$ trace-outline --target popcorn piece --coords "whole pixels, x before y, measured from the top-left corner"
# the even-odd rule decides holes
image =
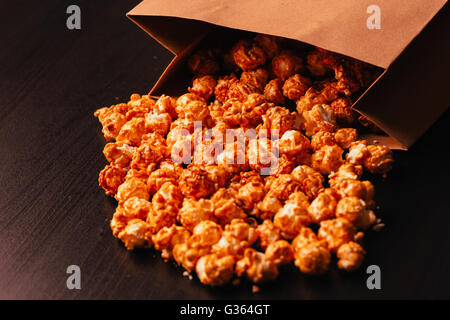
[[[329,105],[323,104],[315,105],[311,110],[307,111],[303,111],[302,115],[305,120],[304,127],[305,125],[305,131],[307,136],[311,136],[320,131],[327,131],[331,132],[335,130],[337,126],[335,117],[332,109]]]
[[[277,79],[270,80],[267,84],[264,89],[264,96],[266,100],[266,101],[271,102],[275,104],[284,104],[285,102],[285,96],[284,98],[282,87],[283,87],[283,83],[280,79],[276,78]]]
[[[124,182],[126,173],[120,166],[113,164],[112,165],[108,165],[100,172],[98,181],[100,186],[105,190],[106,195],[115,195],[119,186]]]
[[[232,49],[232,55],[235,63],[244,71],[252,70],[261,65],[265,64],[266,60],[266,57],[264,52],[257,44],[247,40],[239,40]]]
[[[359,198],[355,197],[344,197],[338,202],[336,209],[336,216],[339,218],[344,218],[353,224],[357,228],[366,229],[370,227],[375,221],[376,217],[373,211],[368,209],[365,201]]]
[[[393,158],[393,154],[391,150],[387,147],[382,145],[368,145],[367,148],[368,154],[363,163],[364,167],[372,173],[379,174],[385,174],[391,170],[394,161]]]
[[[211,246],[215,244],[220,240],[223,233],[222,227],[213,221],[209,220],[201,220],[193,229],[193,237],[195,237],[195,241],[197,241],[205,246]]]
[[[214,56],[213,51],[204,49],[196,52],[189,58],[188,62],[188,66],[191,72],[198,76],[208,75],[217,73],[220,69],[220,67]]]
[[[125,143],[121,142],[120,143],[114,142],[116,143],[109,143],[104,146],[103,152],[107,160],[112,164],[114,164],[124,169],[128,168],[132,158],[135,148]]]
[[[179,210],[183,201],[183,197],[179,188],[171,183],[167,182],[156,192],[152,199],[152,205],[153,211],[151,211],[147,217],[147,223],[149,223],[152,233],[156,233],[164,227],[169,227],[176,223],[176,218]]]
[[[204,284],[214,286],[219,286],[223,285],[227,283],[232,279],[234,272],[234,267],[235,261],[234,257],[230,255],[221,257],[216,254],[211,254],[203,256],[199,259],[196,265],[196,270],[199,280]]]
[[[332,180],[330,185],[342,198],[347,197],[355,197],[360,198],[366,201],[371,207],[373,203],[374,192],[375,193],[373,185],[368,181],[361,181],[350,179],[344,179],[342,180]]]
[[[241,102],[245,102],[250,94],[257,93],[259,93],[259,90],[255,87],[254,86],[247,83],[240,82],[236,82],[236,83],[231,84],[228,91],[228,99],[235,99]]]
[[[335,134],[325,131],[320,131],[318,132],[312,136],[311,141],[311,146],[315,152],[324,146],[332,146],[337,144],[336,140],[335,139]]]
[[[205,99],[192,93],[188,93],[179,97],[176,102],[176,111],[179,118],[183,118],[191,122],[198,121],[204,121],[208,118],[209,114],[209,110],[206,103]]]
[[[311,84],[311,80],[310,79],[300,75],[301,74],[295,74],[287,79],[284,84],[283,87],[283,92],[284,96],[291,100],[297,101],[295,100],[297,100],[306,93],[307,89],[309,88]]]
[[[118,234],[118,238],[123,241],[128,250],[132,250],[136,247],[151,247],[152,244],[151,239],[151,234],[147,223],[139,219],[131,219],[128,223],[124,229]]]
[[[356,129],[352,128],[341,128],[336,131],[334,135],[334,138],[338,145],[343,149],[349,149],[352,143],[356,141],[357,137],[357,133]]]
[[[292,175],[288,174],[281,174],[274,179],[266,182],[266,190],[272,195],[277,197],[281,201],[286,201],[292,193],[296,192],[301,191],[301,186],[299,182]]]
[[[221,188],[210,198],[213,204],[215,217],[219,220],[220,225],[224,226],[230,223],[234,219],[243,219],[247,217],[244,211],[237,205],[236,200],[236,194],[233,189],[229,189]]]
[[[176,99],[172,97],[163,94],[160,97],[156,102],[154,107],[154,111],[159,114],[168,113],[173,121],[177,118],[176,105]]]
[[[301,190],[307,195],[310,200],[316,198],[319,193],[324,189],[323,186],[324,178],[319,172],[312,168],[308,166],[304,165],[300,165],[293,170],[291,174],[301,185]]]
[[[303,246],[296,248],[294,256],[295,256],[295,265],[299,268],[301,272],[311,275],[318,275],[326,273],[328,270],[331,258],[330,252],[322,242],[316,241],[308,243]]]
[[[178,185],[178,181],[182,171],[183,170],[181,166],[170,161],[161,162],[159,169],[155,170],[156,171],[151,172],[147,181],[148,190],[150,194],[155,194],[161,187],[164,183],[169,182],[175,185]]]
[[[354,271],[358,269],[361,265],[364,259],[366,253],[362,247],[356,242],[351,241],[346,243],[339,247],[337,252],[337,256],[339,260],[338,265],[339,268],[347,271]]]
[[[260,129],[274,130],[278,130],[278,137],[276,138],[282,137],[285,132],[296,129],[300,126],[298,124],[299,120],[298,116],[295,112],[291,112],[289,109],[282,107],[270,107],[262,117],[264,122]],[[269,132],[268,137],[274,135],[274,132]]]
[[[282,265],[286,265],[290,264],[293,259],[294,255],[294,251],[291,245],[287,241],[283,240],[277,240],[277,241],[270,243],[267,248],[265,252],[265,257],[266,259],[274,262],[278,266]]]
[[[161,153],[161,149],[151,144],[145,143],[139,147],[134,151],[131,163],[131,168],[136,170],[136,171],[146,175],[149,166],[154,164],[156,166],[165,156]]]
[[[325,220],[331,219],[335,217],[335,212],[338,201],[338,196],[334,190],[328,188],[325,189],[313,200],[308,208],[308,212],[313,222],[318,223]]]
[[[146,219],[148,215],[152,210],[152,203],[144,199],[136,197],[131,197],[126,200],[123,204],[123,209],[122,213],[126,218],[131,219],[137,219],[146,220]]]
[[[147,132],[152,132],[160,134],[161,136],[165,136],[169,131],[171,124],[172,120],[171,116],[167,113],[150,112],[146,114],[145,119],[145,127]]]
[[[312,156],[312,167],[324,174],[329,174],[334,171],[337,171],[343,163],[342,155],[343,151],[341,148],[336,145],[331,146],[325,145],[315,152]]]
[[[364,161],[364,159],[368,157],[369,156],[369,152],[367,148],[367,142],[366,140],[362,140],[360,141],[356,141],[350,144],[349,151],[346,155],[346,160],[350,163],[357,165],[362,165]]]
[[[340,181],[349,179],[352,180],[359,180],[361,177],[363,169],[361,165],[356,165],[349,163],[346,162],[339,167],[338,171],[334,172],[329,175],[329,185],[334,188],[334,186],[340,182]]]
[[[216,86],[214,90],[215,98],[221,103],[225,103],[228,99],[228,92],[231,86],[239,81],[234,74],[229,75],[231,76],[226,76],[219,78],[219,79]]]
[[[355,227],[347,220],[343,218],[337,218],[335,219],[327,220],[320,222],[320,228],[318,232],[318,238],[326,241],[328,245],[328,249],[334,252],[343,244],[353,240],[355,236],[356,232]]]
[[[243,72],[241,75],[240,81],[241,83],[257,89],[259,91],[257,92],[262,92],[264,89],[267,83],[269,75],[267,70],[262,68],[257,69]]]
[[[161,251],[161,258],[168,259],[172,258],[172,251],[175,245],[179,244],[184,243],[190,238],[190,234],[188,230],[181,226],[173,225],[169,227],[164,227],[158,231],[158,233],[152,236],[153,243],[156,250]]]
[[[254,37],[254,40],[263,51],[268,59],[271,59],[278,53],[279,49],[278,39],[276,38],[277,37],[265,35],[259,34]]]
[[[206,100],[210,99],[214,93],[215,88],[217,83],[216,84],[216,80],[213,77],[209,75],[204,75],[206,76],[199,77],[194,79],[193,82],[192,87],[188,88],[188,91],[197,95],[201,97]]]
[[[192,197],[198,199],[211,195],[215,190],[214,181],[211,180],[207,171],[203,168],[197,165],[189,165],[181,174],[179,184],[181,190],[184,195]]]
[[[285,51],[275,56],[272,60],[272,71],[276,77],[284,81],[291,76],[300,71],[303,67],[302,63],[303,63],[302,59],[289,51]]]
[[[201,199],[197,201],[193,199],[185,198],[182,206],[178,214],[178,219],[182,225],[188,229],[188,230],[192,230],[198,223],[204,220],[215,220],[213,204],[211,200]]]
[[[265,251],[268,246],[268,245],[276,241],[281,239],[281,234],[279,229],[273,224],[271,220],[267,219],[269,220],[264,220],[262,224],[258,225],[259,226],[255,229],[258,235],[259,242],[259,246]]]
[[[335,100],[331,103],[331,108],[333,109],[336,119],[337,123],[342,127],[348,127],[354,125],[356,121],[356,115],[352,108],[352,100],[348,97],[342,97]]]
[[[308,225],[312,222],[308,214],[308,207],[309,203],[307,199],[306,195],[297,192],[297,194],[292,194],[286,202],[282,209],[280,209],[274,218],[274,226],[281,230],[282,236],[287,239],[291,239],[295,237],[300,231],[303,227]]]
[[[294,159],[300,159],[304,157],[309,151],[311,147],[311,144],[308,138],[306,137],[298,131],[294,130],[289,130],[284,133],[279,142],[279,150],[280,154],[285,155],[289,158]]]
[[[118,187],[117,193],[115,197],[117,201],[122,202],[132,197],[136,197],[141,198],[147,200],[149,199],[149,195],[146,184],[143,180],[138,178],[133,177],[127,180]]]
[[[265,194],[264,185],[259,182],[250,182],[239,188],[239,190],[236,198],[244,210],[250,212],[258,202],[262,200]]]
[[[236,273],[239,277],[245,275],[249,280],[255,283],[261,283],[273,280],[278,276],[278,268],[276,264],[272,261],[266,258],[264,254],[255,250],[251,248],[247,248],[244,253],[244,257],[236,263]]]
[[[141,141],[142,136],[146,133],[145,120],[142,118],[133,118],[122,126],[118,135],[117,134],[116,142],[122,142],[126,144],[135,146],[139,146]]]
[[[259,218],[264,220],[265,219],[272,219],[275,215],[283,206],[282,204],[274,194],[269,193],[264,196],[263,200],[256,204],[255,210],[251,213],[253,213]]]
[[[249,247],[256,242],[258,236],[256,232],[256,229],[252,227],[242,219],[233,219],[230,224],[226,225],[222,236],[218,242],[212,246],[212,252],[216,253],[222,256],[231,255],[240,258],[243,256],[245,249]]]

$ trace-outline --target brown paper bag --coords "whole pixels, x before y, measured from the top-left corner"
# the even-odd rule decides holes
[[[165,93],[173,94],[187,87],[186,78],[182,75],[186,57],[204,37],[218,26],[279,36],[304,42],[369,63],[384,69],[383,73],[353,105],[355,110],[366,116],[386,132],[389,136],[372,135],[367,137],[396,149],[408,149],[450,105],[450,92],[447,82],[447,76],[450,72],[450,42],[447,33],[450,29],[450,17],[447,0],[342,0],[338,1],[322,0],[191,0],[187,1],[173,0],[145,0],[126,15],[176,56],[151,91],[152,94]]]

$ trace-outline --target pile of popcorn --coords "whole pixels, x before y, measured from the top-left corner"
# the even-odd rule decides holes
[[[360,130],[379,131],[375,125],[352,110],[352,100],[371,84],[377,74],[371,66],[319,48],[295,51],[284,47],[284,39],[263,35],[257,35],[239,41],[229,50],[202,47],[189,58],[188,66],[194,76],[188,92],[178,97],[132,94],[129,102],[97,110],[94,115],[100,120],[107,143],[103,152],[109,163],[99,174],[99,185],[119,202],[111,221],[112,234],[121,240],[128,249],[154,247],[165,260],[173,259],[190,273],[194,271],[202,283],[214,286],[238,281],[242,276],[256,284],[275,279],[284,267],[293,263],[302,273],[314,275],[327,272],[333,255],[337,257],[337,268],[349,271],[359,269],[366,253],[362,246],[363,233],[381,222],[375,215],[374,188],[370,181],[361,181],[363,171],[384,175],[391,169],[393,162],[392,150],[357,139]],[[257,135],[236,141],[223,138],[229,130],[242,134],[252,128]]]

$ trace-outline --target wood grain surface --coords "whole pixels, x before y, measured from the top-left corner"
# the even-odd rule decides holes
[[[263,286],[259,293],[253,294],[249,283],[236,287],[210,288],[183,276],[182,269],[170,262],[166,263],[152,250],[130,252],[110,233],[109,222],[117,202],[103,194],[97,183],[98,172],[107,164],[102,153],[104,141],[99,124],[92,114],[96,108],[127,100],[132,92],[147,93],[171,59],[170,54],[125,17],[125,13],[137,4],[139,0],[53,1],[0,1],[0,280],[0,299],[250,299],[335,299],[450,298],[450,262],[449,139],[450,113],[446,113],[409,152],[395,152],[396,164],[386,180],[375,179],[376,199],[381,206],[380,214],[387,226],[381,232],[369,234],[366,240],[368,256],[361,271],[348,274],[333,268],[328,276],[308,277],[293,269],[285,270],[276,282]],[[79,4],[82,14],[82,29],[73,31],[66,28],[66,7],[71,4]],[[381,267],[382,290],[367,290],[365,268],[373,263]],[[66,267],[73,264],[81,267],[81,290],[69,290],[66,286]]]

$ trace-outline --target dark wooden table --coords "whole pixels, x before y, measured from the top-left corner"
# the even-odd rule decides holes
[[[0,294],[0,298],[81,299],[169,299],[176,298],[209,299],[232,298],[306,299],[387,298],[450,298],[450,251],[449,150],[448,135],[450,116],[448,111],[409,152],[396,152],[396,165],[386,181],[376,180],[377,197],[386,226],[383,231],[369,235],[366,241],[368,258],[361,272],[346,274],[335,269],[326,277],[316,278],[308,277],[295,270],[285,271],[276,282],[263,287],[261,292],[252,295],[249,285],[221,288],[210,288],[182,276],[182,270],[171,263],[165,263],[151,250],[129,252],[110,234],[109,221],[116,205],[97,185],[98,173],[106,163],[101,151],[105,143],[96,119],[91,115],[96,108],[127,100],[132,92],[145,93],[150,89],[171,58],[170,54],[125,17],[125,13],[137,4],[138,0],[56,1],[0,1]],[[74,31],[66,29],[66,7],[71,4],[80,5],[82,13],[82,29]],[[382,290],[367,290],[365,267],[373,263],[381,267]],[[81,269],[82,290],[68,290],[66,286],[66,267],[77,264]]]

